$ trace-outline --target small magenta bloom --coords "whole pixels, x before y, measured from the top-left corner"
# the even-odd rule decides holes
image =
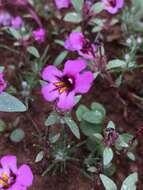
[[[59,9],[66,8],[68,8],[70,5],[70,0],[55,0],[56,7]]]
[[[11,23],[12,16],[9,14],[10,13],[5,10],[0,10],[0,25],[3,26],[9,26]]]
[[[93,74],[89,71],[84,71],[86,67],[86,63],[85,61],[81,59],[76,59],[78,60],[68,60],[65,64],[63,72],[59,70],[54,66],[50,65],[46,67],[43,71],[42,76],[43,79],[49,82],[48,84],[43,86],[42,89],[42,93],[44,97],[47,101],[52,101],[57,100],[57,107],[63,110],[68,110],[72,108],[75,104],[75,96],[78,92],[79,93],[83,94],[88,92],[91,86],[94,79]]]
[[[0,169],[0,189],[3,190],[26,190],[27,188],[28,187],[32,185],[33,177],[32,171],[31,170],[29,166],[24,164],[17,168],[17,160],[15,156],[9,155],[7,156],[5,156],[0,159],[1,168]]]
[[[116,14],[119,10],[120,9],[122,8],[124,4],[124,0],[102,0],[103,4],[104,2],[105,10],[112,14]]]
[[[2,93],[6,87],[7,85],[4,79],[4,77],[3,73],[0,73],[0,93]]]
[[[65,42],[64,47],[69,50],[72,51],[78,51],[78,54],[82,56],[86,59],[94,60],[93,59],[95,58],[96,46],[94,44],[90,43],[90,41],[86,38],[85,37],[82,33],[83,32],[71,32],[69,36]]]
[[[11,24],[13,28],[16,28],[14,29],[19,30],[23,25],[23,21],[21,17],[19,16],[15,16],[17,17],[12,18]]]
[[[37,42],[41,43],[44,42],[46,34],[46,32],[44,28],[40,28],[36,30],[33,30],[32,35],[33,33],[33,37]]]

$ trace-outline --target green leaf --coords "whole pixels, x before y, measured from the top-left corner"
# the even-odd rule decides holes
[[[104,147],[104,146],[101,140],[97,139],[96,137],[90,136],[89,138],[88,136],[86,143],[88,150],[90,150],[90,152],[96,152],[97,157],[100,156],[101,157],[103,153]]]
[[[60,118],[59,117],[56,113],[51,113],[48,117],[45,122],[45,126],[48,127],[57,123],[59,123]]]
[[[115,144],[116,148],[120,150],[120,149],[124,148],[128,148],[129,145],[128,144],[124,139],[122,136],[123,135],[119,135],[118,139],[117,139]]]
[[[10,28],[9,29],[11,34],[14,38],[18,40],[21,39],[22,36],[21,36],[20,32],[12,27]]]
[[[57,57],[54,62],[54,65],[60,65],[64,60],[67,56],[68,55],[68,51],[64,51],[60,53]]]
[[[103,112],[102,112],[98,110],[94,111],[89,111],[84,113],[83,115],[83,119],[88,122],[94,124],[101,124],[103,122],[104,116]]]
[[[41,57],[40,56],[40,55],[37,49],[33,46],[29,46],[28,45],[27,50],[29,53],[37,58]]]
[[[67,13],[64,18],[64,22],[65,21],[73,23],[79,23],[83,20],[82,19],[81,15],[75,12],[69,12],[71,13]]]
[[[82,105],[80,105],[76,111],[76,115],[79,121],[82,121],[82,117],[85,112],[89,111],[89,110],[86,106]]]
[[[101,133],[102,125],[97,125],[89,123],[85,121],[82,121],[80,124],[80,128],[83,134],[87,136],[94,136],[94,134],[99,133]]]
[[[3,132],[6,128],[7,127],[5,122],[1,119],[0,120],[0,132]]]
[[[60,133],[56,134],[53,132],[49,134],[49,139],[50,143],[54,144],[55,143],[59,140],[60,136]]]
[[[55,42],[57,44],[63,47],[64,47],[64,43],[66,43],[62,40],[56,39]]]
[[[135,173],[133,173],[127,177],[124,181],[122,185],[121,190],[136,190],[136,184],[138,180],[138,175],[135,171]]]
[[[106,165],[110,164],[111,160],[112,162],[113,156],[113,152],[111,148],[110,147],[106,147],[104,150],[103,155],[103,162],[104,166],[108,166]]]
[[[93,4],[91,8],[91,11],[97,14],[98,14],[102,11],[104,10],[104,4],[102,2],[98,2],[94,4]]]
[[[0,72],[2,73],[4,71],[4,67],[2,66],[0,66]]]
[[[44,151],[40,151],[37,155],[35,159],[35,161],[36,163],[42,161],[44,157]]]
[[[116,127],[114,123],[115,122],[109,121],[106,128],[109,129],[115,129]]]
[[[73,120],[69,117],[65,117],[65,121],[68,126],[73,134],[79,139],[80,139],[80,134],[79,129],[77,125],[74,120]]]
[[[99,76],[100,72],[98,71],[96,72],[94,72],[94,79],[95,79]]]
[[[128,133],[125,133],[121,135],[120,134],[117,140],[116,141],[115,145],[118,150],[121,150],[122,148],[126,148],[130,145],[128,145],[129,142],[133,137],[134,136]]]
[[[75,104],[78,104],[80,101],[82,97],[82,95],[76,95],[75,98]]]
[[[126,68],[127,67],[127,63],[123,60],[115,59],[113,60],[108,62],[107,67],[106,65],[107,69],[107,70],[121,68]]]
[[[23,139],[25,136],[25,134],[23,130],[19,128],[20,129],[15,129],[10,135],[10,140],[13,142],[18,143],[23,140]]]
[[[97,102],[93,102],[91,105],[91,109],[94,111],[98,110],[98,111],[102,112],[102,113],[104,116],[105,118],[106,112],[106,111],[103,105]]]
[[[81,12],[81,11],[83,7],[84,0],[71,0],[71,2],[73,6],[77,12]]]
[[[106,190],[117,190],[117,187],[113,180],[112,180],[108,177],[102,174],[100,174],[100,178]],[[130,190],[131,190],[131,189],[130,188]]]
[[[25,105],[15,97],[5,92],[4,91],[1,95],[0,93],[0,111],[3,112],[25,112],[27,109]]]
[[[136,159],[135,155],[131,152],[128,152],[127,155],[130,160],[135,161]]]

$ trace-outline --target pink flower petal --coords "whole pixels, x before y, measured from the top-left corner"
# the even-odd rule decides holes
[[[124,5],[124,0],[116,0],[118,1],[117,5],[118,3],[118,8],[122,8]]]
[[[64,75],[73,75],[73,76],[77,74],[83,70],[83,68],[84,70],[86,66],[86,62],[85,61],[81,59],[76,59],[78,60],[68,60],[65,64],[64,71]]]
[[[59,100],[57,105],[60,109],[64,110],[68,110],[72,108],[75,104],[75,100],[74,95],[75,97],[75,92],[73,91],[68,94],[65,92],[60,95]]]
[[[31,170],[29,166],[27,165],[22,165],[18,170],[17,175],[17,179],[16,179],[18,183],[22,185],[27,187],[32,185],[33,179],[33,175]]]
[[[9,171],[9,169],[13,171],[12,172],[16,174],[17,170],[17,161],[16,156],[14,156],[8,155],[10,156],[5,156],[1,158],[0,162],[1,164],[3,169],[7,171]]]
[[[55,0],[55,3],[58,9],[64,8],[68,8],[70,4],[70,0]]]
[[[78,93],[87,93],[89,90],[91,86],[94,79],[93,75],[92,73],[88,71],[89,72],[84,72],[84,73],[77,76],[75,83],[75,92]]]
[[[55,67],[55,66],[50,65],[48,66],[43,70],[42,74],[42,78],[47,81],[52,82],[56,82],[59,80],[56,78],[62,76],[62,72]]]
[[[16,183],[15,184],[11,186],[8,190],[27,190],[27,188],[26,187],[21,185],[22,184]]]
[[[84,37],[82,33],[80,32],[72,32],[69,36],[65,42],[64,47],[69,50],[72,51],[77,51],[82,49],[84,41]]]
[[[59,95],[58,90],[55,90],[56,87],[51,83],[42,87],[42,93],[44,97],[47,101],[54,101]]]

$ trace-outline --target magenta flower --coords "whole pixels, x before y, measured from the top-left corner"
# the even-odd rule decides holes
[[[43,86],[42,89],[42,93],[44,97],[47,101],[51,101],[58,100],[57,107],[63,110],[68,110],[72,108],[75,104],[75,96],[78,92],[79,93],[83,94],[88,92],[92,84],[93,80],[94,80],[93,75],[90,71],[84,71],[86,67],[86,63],[84,60],[78,59],[76,60],[68,60],[65,64],[63,72],[59,70],[54,66],[50,65],[45,68],[42,74],[42,78],[50,83],[47,83],[49,84]]]
[[[31,170],[29,166],[24,164],[17,168],[17,160],[15,156],[9,155],[10,156],[5,156],[0,159],[1,168],[0,169],[0,189],[3,190],[26,190],[27,188],[28,187],[32,185],[33,177],[32,171]]]
[[[11,23],[12,27],[16,29],[17,30],[19,30],[23,25],[23,21],[21,17],[19,16],[15,16],[17,17],[12,18]]]
[[[0,94],[3,92],[7,85],[3,77],[4,77],[2,72],[1,74],[0,72]]]
[[[119,9],[123,7],[124,3],[124,0],[102,0],[103,4],[104,2],[105,10],[112,14],[116,14],[119,10]]]
[[[83,56],[86,60],[87,59],[93,60],[95,58],[95,54],[96,50],[97,49],[95,45],[90,43],[90,41],[86,38],[84,36],[81,32],[71,32],[69,36],[65,42],[64,47],[67,49],[71,51],[78,51],[79,55]]]
[[[33,30],[32,34],[34,39],[38,42],[40,43],[44,42],[45,38],[46,32],[44,28],[40,28],[36,30]]]
[[[56,7],[59,9],[66,8],[68,8],[70,5],[70,0],[55,0]]]
[[[12,16],[5,10],[1,9],[3,10],[0,10],[0,25],[3,26],[9,26],[11,23]]]

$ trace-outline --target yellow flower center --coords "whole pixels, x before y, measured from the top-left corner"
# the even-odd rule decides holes
[[[6,173],[3,173],[2,176],[2,178],[0,178],[0,185],[1,185],[5,188],[9,188],[10,187],[9,182],[9,178]]]
[[[61,94],[66,91],[70,91],[73,90],[74,86],[74,82],[73,78],[67,76],[63,76],[61,79],[61,81],[57,82],[54,83],[54,84],[56,88],[59,92]]]

